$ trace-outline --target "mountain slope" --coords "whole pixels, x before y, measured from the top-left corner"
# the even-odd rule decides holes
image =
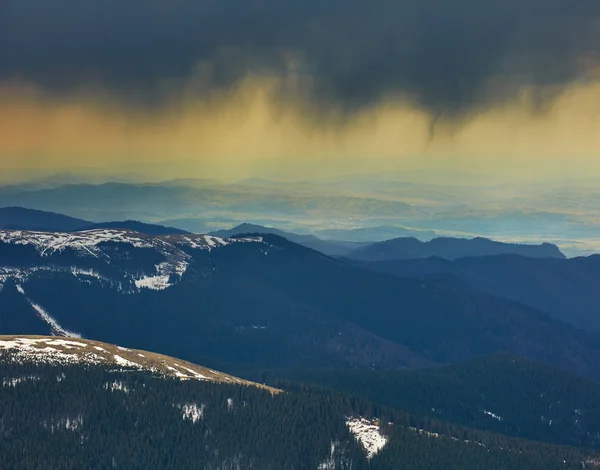
[[[518,437],[585,448],[600,448],[600,384],[559,369],[512,355],[495,355],[473,359],[460,364],[415,371],[345,371],[291,370],[257,374],[255,379],[285,386],[285,382],[276,379],[301,380],[334,388],[352,394],[366,397],[378,403],[418,415]]]
[[[124,231],[94,231],[77,234],[52,234],[0,232],[0,270],[4,286],[0,293],[0,330],[6,334],[62,334],[66,332],[141,349],[153,350],[209,365],[245,364],[257,367],[324,367],[411,368],[458,361],[479,355],[511,352],[600,378],[600,345],[598,340],[530,308],[484,294],[449,276],[426,280],[406,279],[356,268],[276,236],[269,235],[231,239],[197,235],[151,237]]]
[[[577,449],[519,440],[435,421],[381,407],[366,400],[304,385],[291,386],[286,392],[274,394],[256,387],[199,380],[181,380],[142,370],[116,370],[109,364],[22,363],[13,361],[5,351],[0,351],[0,431],[0,461],[3,467],[14,469],[81,469],[125,468],[130,469],[233,469],[240,468],[281,469],[326,469],[390,470],[398,468],[425,469],[461,469],[482,468],[497,470],[509,468],[518,470],[577,469],[584,465],[593,467],[597,456]]]
[[[556,245],[545,243],[538,245],[527,245],[499,242],[480,237],[471,239],[441,237],[424,242],[414,238],[398,238],[376,243],[359,248],[348,255],[349,258],[365,261],[375,261],[437,257],[452,260],[464,257],[475,257],[505,254],[515,254],[523,256],[539,258],[565,258]]]
[[[600,332],[600,292],[598,288],[600,281],[600,255],[567,259],[537,259],[512,255],[492,256],[494,257],[468,258],[449,261],[438,258],[415,260],[389,261],[368,263],[355,263],[361,266],[375,271],[410,277],[423,276],[445,273],[458,277],[476,288],[496,296],[511,299],[526,304],[550,314],[561,320],[589,331]]]

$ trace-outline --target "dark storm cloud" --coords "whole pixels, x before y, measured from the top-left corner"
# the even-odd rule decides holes
[[[100,85],[123,98],[146,104],[158,103],[175,92],[193,75],[199,62],[212,65],[199,90],[231,86],[247,73],[288,74],[292,70],[311,77],[310,95],[320,106],[337,105],[350,110],[378,103],[391,95],[402,95],[435,115],[452,114],[490,106],[512,98],[524,85],[536,85],[541,103],[566,84],[581,78],[590,62],[598,59],[600,50],[600,1],[594,0],[31,0],[1,0],[0,5],[0,79],[28,80],[58,93],[85,85]]]

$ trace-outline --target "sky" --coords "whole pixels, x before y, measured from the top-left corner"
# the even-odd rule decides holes
[[[148,178],[197,177],[239,178],[275,174],[300,178],[327,175],[419,171],[423,174],[472,174],[475,181],[523,181],[564,177],[600,177],[600,3],[594,0],[177,0],[4,0],[0,5],[0,171],[6,180],[15,174],[85,169],[99,173],[138,172]]]

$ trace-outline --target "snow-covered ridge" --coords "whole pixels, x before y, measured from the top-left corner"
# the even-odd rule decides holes
[[[483,413],[487,415],[496,420],[501,421],[504,419],[500,416],[494,413],[487,410],[483,410]]]
[[[0,230],[0,243],[20,245],[31,245],[44,257],[67,249],[71,249],[97,257],[101,252],[99,245],[106,243],[121,243],[128,244],[136,248],[169,248],[173,249],[177,246],[209,250],[234,243],[253,242],[262,242],[261,237],[251,238],[224,238],[207,235],[182,235],[150,236],[127,230],[113,229],[98,229],[73,233],[45,232],[39,232],[16,230]]]
[[[108,366],[112,370],[123,372],[134,370],[146,371],[166,377],[174,377],[183,380],[198,380],[225,383],[234,383],[259,387],[278,394],[279,390],[250,382],[185,361],[150,352],[130,349],[105,343],[84,339],[35,336],[0,336],[0,361],[7,361],[23,364],[28,363],[58,365],[83,364]],[[6,379],[12,381],[12,377]]]
[[[224,238],[206,235],[183,235],[149,236],[128,230],[110,229],[99,229],[72,233],[37,232],[16,230],[0,230],[0,244],[31,246],[36,250],[41,258],[48,258],[68,251],[75,254],[78,259],[86,259],[99,260],[107,264],[113,264],[114,251],[113,244],[123,244],[128,249],[151,249],[163,256],[163,261],[156,265],[154,271],[134,274],[123,273],[125,284],[133,282],[134,289],[164,290],[181,279],[187,270],[194,250],[212,251],[236,243],[262,243],[262,238]],[[89,268],[74,266],[48,266],[45,260],[38,266],[17,267],[5,265],[0,258],[0,290],[6,280],[13,279],[22,282],[39,270],[62,271],[69,271],[83,282],[101,281],[112,282],[97,271]],[[118,281],[111,284],[118,285]]]

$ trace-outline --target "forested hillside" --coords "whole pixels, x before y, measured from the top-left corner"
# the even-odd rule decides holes
[[[382,370],[358,371],[287,370],[255,372],[239,371],[255,380],[285,386],[286,382],[302,380],[365,397],[387,406],[436,419],[513,436],[586,448],[600,448],[600,384],[556,368],[511,355],[496,355],[478,358],[450,366],[412,371],[388,371]]]
[[[15,364],[5,354],[0,359],[0,431],[0,454],[6,469],[99,469],[112,468],[135,469],[174,468],[232,469],[237,468],[278,469],[451,469],[579,469],[594,456],[576,449],[523,441],[468,429],[379,407],[366,400],[305,386],[296,386],[283,393],[273,395],[267,391],[252,387],[164,378],[137,371],[115,373],[99,366]]]

